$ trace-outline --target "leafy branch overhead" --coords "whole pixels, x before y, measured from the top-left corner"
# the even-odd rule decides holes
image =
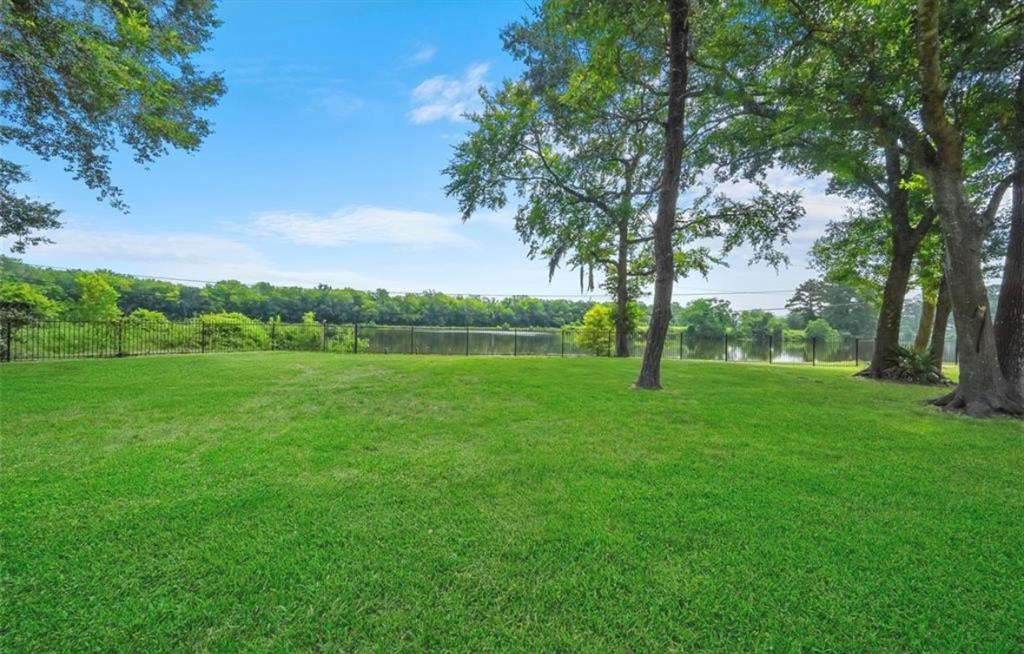
[[[200,112],[213,105],[225,90],[221,75],[200,71],[192,59],[203,50],[217,24],[212,0],[96,0],[86,3],[63,0],[0,0],[0,145],[15,145],[41,158],[63,160],[68,172],[118,209],[127,209],[122,190],[112,181],[110,152],[126,144],[139,164],[149,163],[172,148],[196,150],[212,128]],[[33,233],[58,226],[56,211],[51,205],[22,197],[18,210],[3,210],[0,232],[17,237],[16,250],[39,240]],[[0,178],[5,196],[12,195],[11,187],[29,179],[23,168],[6,158],[1,161]]]

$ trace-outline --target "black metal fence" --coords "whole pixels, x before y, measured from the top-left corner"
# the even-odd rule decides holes
[[[368,354],[410,354],[508,356],[615,356],[615,334],[577,328],[547,329],[401,326],[313,323],[288,324],[279,322],[202,320],[183,322],[126,320],[113,322],[46,321],[26,324],[0,323],[0,362],[15,361],[166,354],[289,350]],[[662,357],[676,359],[767,362],[775,364],[858,365],[871,359],[874,340],[849,337],[830,339],[790,339],[773,336],[758,338],[727,336],[701,338],[683,331],[670,331]],[[642,356],[647,336],[638,332],[629,336],[629,355]],[[949,341],[944,352],[946,361],[955,361],[956,345]]]

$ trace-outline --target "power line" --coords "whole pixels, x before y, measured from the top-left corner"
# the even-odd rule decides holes
[[[462,292],[432,291],[387,291],[395,295],[428,295],[438,293],[456,297],[485,297],[502,298],[529,297],[541,299],[575,299],[584,300],[596,298],[611,298],[612,294],[604,292],[587,292],[576,294],[540,294],[518,293]],[[674,292],[671,297],[706,297],[710,295],[764,295],[793,293],[796,289],[776,289],[768,290],[721,291],[713,290]],[[183,283],[213,285],[226,280],[210,280],[153,275],[143,275],[131,273],[114,272],[115,275],[136,279],[165,281]],[[84,269],[22,263],[24,265],[44,269],[67,272],[78,272]],[[367,294],[374,291],[359,291]]]

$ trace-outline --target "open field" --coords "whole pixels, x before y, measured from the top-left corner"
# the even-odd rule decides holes
[[[340,356],[314,353],[257,353],[18,364],[0,367],[2,462],[0,648],[4,651],[424,650],[723,651],[751,650],[1020,652],[1024,641],[1024,423],[1006,420],[982,422],[942,414],[920,402],[937,391],[851,379],[847,369],[666,361],[661,394],[633,391],[637,360],[587,359]]]

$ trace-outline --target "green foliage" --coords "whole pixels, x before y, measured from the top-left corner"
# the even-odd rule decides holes
[[[55,317],[58,310],[57,304],[48,298],[31,285],[25,283],[0,281],[0,322],[17,326],[31,322]]]
[[[840,333],[835,329],[824,319],[818,318],[808,322],[804,330],[805,340],[816,340],[820,343],[834,342],[840,340]]]
[[[770,312],[761,310],[749,310],[740,312],[737,330],[740,336],[751,339],[763,344],[773,337],[780,343],[786,327],[786,322],[778,318]]]
[[[0,159],[0,238],[14,237],[11,247],[12,252],[24,252],[26,248],[48,240],[39,234],[40,231],[55,229],[61,226],[59,219],[61,211],[48,203],[36,201],[27,196],[19,194],[16,189],[17,185],[30,181],[30,177],[21,166],[4,159]],[[4,140],[0,135],[0,144]]]
[[[840,331],[855,336],[866,336],[872,333],[876,318],[876,310],[861,300],[853,290],[844,286],[815,279],[801,283],[791,298],[787,301],[786,306],[790,311],[787,321],[789,327],[802,330],[811,322],[819,318],[823,319],[831,326]]]
[[[98,322],[119,320],[122,316],[118,303],[119,294],[106,275],[99,273],[81,273],[75,277],[78,299],[69,309],[69,317],[75,320]]]
[[[304,314],[313,312],[318,320],[334,324],[371,323],[397,325],[553,327],[579,322],[590,302],[555,299],[540,299],[523,296],[494,299],[468,296],[452,296],[435,292],[416,294],[393,295],[384,290],[369,292],[321,285],[315,288],[285,287],[262,283],[248,285],[228,279],[202,288],[160,281],[134,278],[103,272],[103,276],[121,293],[117,304],[128,314],[139,308],[163,312],[170,320],[178,321],[204,314],[226,311],[265,321],[278,316],[286,323],[301,323]],[[75,278],[83,271],[61,271],[31,266],[9,257],[0,256],[0,274],[15,279],[23,280],[67,310],[75,304],[79,293]]]
[[[684,327],[687,337],[694,339],[713,339],[722,338],[736,326],[736,315],[728,301],[715,298],[706,299],[702,298],[690,302],[683,307],[673,308],[673,323]]]
[[[167,316],[160,312],[142,308],[138,308],[131,312],[125,319],[126,324],[138,323],[149,324],[163,324],[168,322]]]
[[[482,92],[483,110],[469,117],[474,128],[455,149],[451,162],[444,172],[451,179],[445,191],[456,197],[464,220],[483,210],[499,210],[508,203],[510,190],[518,202],[515,225],[531,256],[547,258],[551,276],[562,263],[580,271],[581,286],[594,287],[594,271],[604,274],[604,287],[624,299],[637,296],[650,279],[649,247],[644,240],[648,212],[655,199],[662,154],[664,100],[650,91],[644,76],[621,78],[618,93],[599,96],[588,94],[586,108],[579,101],[580,72],[590,64],[585,55],[592,32],[565,20],[557,3],[546,2],[528,18],[508,26],[502,33],[505,50],[524,65],[519,78],[506,80],[495,92]]]
[[[595,304],[584,314],[583,323],[577,335],[577,344],[583,350],[596,355],[610,355],[615,332],[614,315],[613,307],[608,304]]]
[[[909,348],[897,347],[893,353],[888,366],[883,372],[883,377],[894,380],[919,384],[939,384],[947,382],[930,351],[915,351]]]
[[[271,342],[270,338],[264,325],[239,313],[231,312],[222,312],[201,315],[199,321],[202,327],[206,350],[256,350],[269,349]]]
[[[356,346],[355,329],[351,327],[339,327],[330,336],[328,342],[328,351],[340,353],[371,353],[370,340],[361,336],[358,340],[358,349]]]
[[[120,143],[130,147],[137,162],[148,163],[171,147],[194,150],[211,129],[199,112],[215,103],[224,90],[219,74],[202,74],[195,62],[217,24],[212,1],[146,0],[142,1],[98,0],[82,3],[57,0],[46,2],[1,0],[0,9],[0,143],[6,152],[16,146],[43,159],[63,159],[69,172],[118,208],[125,208],[121,191],[110,179],[110,154]],[[47,204],[16,195],[12,187],[29,179],[20,165],[0,158],[0,236],[15,236],[15,252],[41,240],[37,230],[58,227],[59,211]]]

